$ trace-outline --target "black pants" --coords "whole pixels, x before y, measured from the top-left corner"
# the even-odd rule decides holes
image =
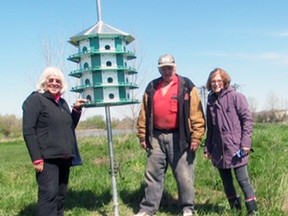
[[[254,189],[250,181],[249,174],[248,175],[247,165],[245,165],[240,167],[234,168],[234,170],[235,176],[238,182],[240,187],[244,194],[246,200],[255,197],[255,194]],[[222,180],[226,196],[228,199],[233,198],[237,196],[237,193],[235,187],[233,183],[232,169],[218,169]]]
[[[50,159],[46,161],[45,159],[43,172],[36,174],[36,178],[38,185],[38,197],[37,216],[64,216],[64,202],[67,196],[67,191],[68,183],[70,168],[71,161],[64,159]]]

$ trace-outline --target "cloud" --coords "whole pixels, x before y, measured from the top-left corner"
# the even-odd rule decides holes
[[[288,64],[288,54],[283,53],[269,52],[265,52],[267,53],[262,53],[258,55],[260,59],[269,60],[277,63],[284,64]]]
[[[237,58],[249,60],[262,60],[269,61],[276,64],[288,64],[288,53],[267,52],[252,54],[254,53],[234,53],[216,52],[208,52],[206,53],[198,53],[198,55],[210,56],[221,57]]]
[[[284,32],[275,32],[271,34],[272,36],[284,38],[282,37],[288,37],[288,31]]]

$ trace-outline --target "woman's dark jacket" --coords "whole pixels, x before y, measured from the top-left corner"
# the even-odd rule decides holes
[[[178,120],[180,139],[180,147],[181,151],[183,151],[190,147],[192,141],[200,143],[205,132],[205,119],[200,97],[197,89],[193,83],[188,78],[177,75],[179,79],[179,86],[177,100],[178,98]],[[162,79],[161,77],[150,82],[146,88],[143,98],[141,109],[139,114],[137,123],[138,137],[140,142],[145,141],[148,147],[151,148],[151,142],[153,135],[154,126],[153,122],[153,99],[158,86]]]
[[[75,150],[74,145],[76,141],[75,132],[75,128],[80,118],[81,112],[73,111],[71,113],[68,105],[64,99],[60,98],[59,102],[56,102],[53,96],[48,92],[43,93],[33,92],[24,102],[22,106],[23,112],[23,134],[32,162],[37,160],[44,159],[67,158],[75,156]]]
[[[249,155],[239,159],[235,153],[243,147],[251,148],[251,143],[253,128],[253,123],[252,116],[247,103],[246,97],[242,94],[236,91],[231,87],[226,88],[218,96],[214,93],[210,93],[208,96],[207,109],[207,134],[205,151],[211,154],[213,165],[218,168],[232,168],[244,165],[248,163]]]

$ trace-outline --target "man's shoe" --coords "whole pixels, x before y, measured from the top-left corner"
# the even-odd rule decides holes
[[[152,215],[144,211],[139,211],[138,213],[133,216],[155,216],[153,215]]]
[[[182,216],[193,216],[194,214],[192,210],[188,209],[187,210],[183,210],[183,212]]]

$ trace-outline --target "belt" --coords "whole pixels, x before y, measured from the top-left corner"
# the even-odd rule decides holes
[[[154,128],[155,131],[167,134],[170,133],[172,133],[179,132],[179,131],[178,127],[177,129],[162,129]]]

